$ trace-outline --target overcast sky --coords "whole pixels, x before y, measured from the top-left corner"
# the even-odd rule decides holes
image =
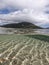
[[[23,21],[32,22],[32,23],[37,25],[40,26],[45,27],[49,27],[49,0],[0,0],[0,25],[7,23],[19,22]]]

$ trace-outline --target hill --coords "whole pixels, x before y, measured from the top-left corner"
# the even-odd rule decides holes
[[[0,27],[12,28],[30,28],[37,29],[41,29],[41,27],[40,27],[28,22],[21,22],[19,23],[12,23],[3,25]]]

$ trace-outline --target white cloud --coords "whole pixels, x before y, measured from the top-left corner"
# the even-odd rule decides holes
[[[47,3],[48,0],[4,0],[0,1],[0,7],[1,5],[0,10],[2,6],[2,8],[10,7],[9,8],[11,7],[18,8],[22,9],[21,8],[25,9],[24,8],[36,9],[39,8],[39,9],[44,7]],[[3,7],[3,5],[4,5],[4,6]]]
[[[47,6],[49,3],[49,1],[47,0],[3,0],[1,1],[0,2],[0,10],[4,8],[11,9],[9,8],[18,9],[18,11],[13,12],[6,14],[0,14],[0,20],[4,22],[4,21],[8,22],[6,21],[10,22],[19,21],[19,22],[24,20],[25,21],[33,22],[34,23],[38,25],[49,23],[49,15],[44,12],[48,10]]]

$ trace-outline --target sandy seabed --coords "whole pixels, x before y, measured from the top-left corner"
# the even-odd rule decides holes
[[[0,43],[0,65],[49,65],[49,42],[45,41],[42,40],[42,41],[38,39],[33,38],[25,36],[21,35],[23,36],[18,35],[16,36],[11,36],[13,35],[10,36],[6,38],[4,39],[6,40],[2,40],[1,38]]]

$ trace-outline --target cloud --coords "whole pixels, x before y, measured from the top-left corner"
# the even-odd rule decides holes
[[[49,12],[49,1],[47,0],[0,0],[0,10],[4,9],[8,9],[10,12],[7,14],[0,14],[0,22],[7,23],[7,22],[10,23],[17,22],[26,21],[31,22],[37,25],[42,26],[44,24],[48,23],[49,25],[49,16],[47,12]]]
[[[3,8],[7,8],[5,7],[11,8],[9,7],[20,8],[21,9],[22,7],[22,9],[26,8],[35,9],[39,8],[39,9],[44,7],[46,4],[48,0],[1,0],[3,1],[0,0],[0,7],[1,5],[0,9]]]

